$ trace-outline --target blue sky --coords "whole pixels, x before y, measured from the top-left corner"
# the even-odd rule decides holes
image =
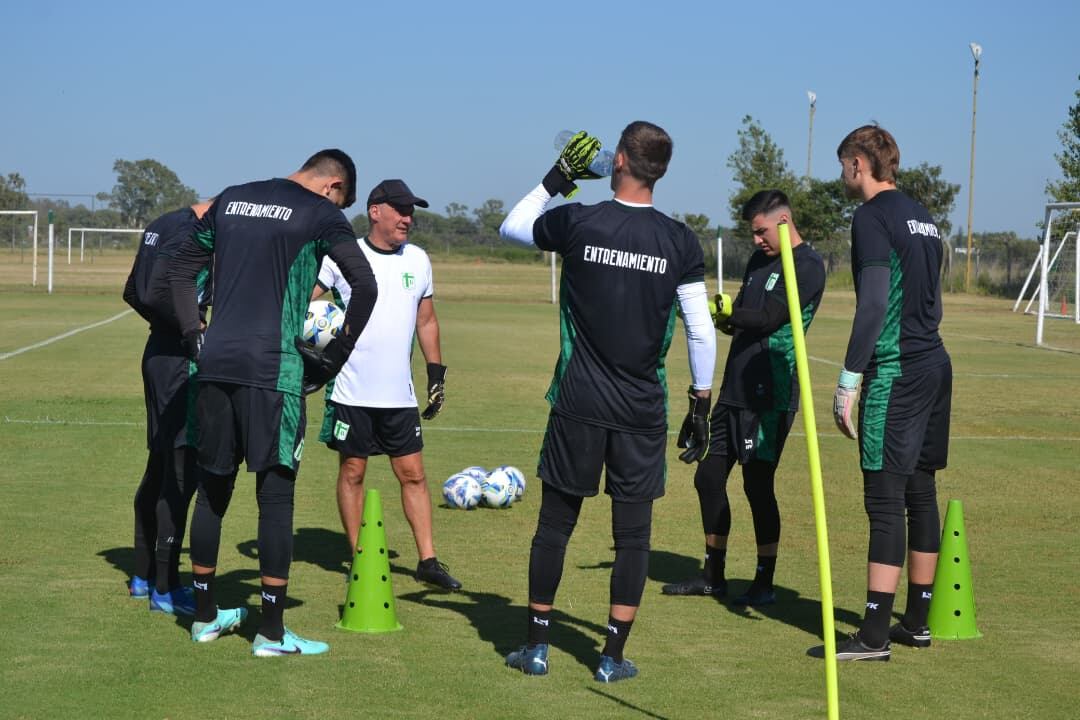
[[[1045,2],[765,3],[612,2],[531,4],[508,2],[409,3],[323,2],[146,2],[5,2],[0,10],[0,42],[5,58],[4,102],[0,114],[0,173],[22,173],[32,193],[92,193],[113,188],[113,160],[156,158],[204,196],[239,182],[289,174],[315,149],[338,145],[357,161],[361,199],[380,178],[402,177],[440,213],[452,201],[474,208],[495,197],[511,205],[538,181],[553,159],[552,137],[562,128],[585,128],[613,144],[625,123],[642,118],[663,125],[675,139],[675,154],[667,176],[657,185],[656,206],[667,212],[696,212],[729,224],[728,198],[733,189],[726,159],[736,147],[741,118],[752,114],[780,144],[793,171],[806,172],[809,89],[818,93],[813,140],[813,175],[836,177],[835,147],[848,130],[874,120],[897,136],[904,165],[941,164],[946,179],[962,186],[952,219],[955,229],[966,224],[973,63],[968,42],[984,45],[979,85],[974,227],[976,231],[1012,230],[1029,237],[1042,216],[1045,182],[1059,177],[1057,134],[1080,85],[1080,49],[1075,40],[1080,3]],[[577,199],[593,203],[608,196],[606,183],[587,183]]]

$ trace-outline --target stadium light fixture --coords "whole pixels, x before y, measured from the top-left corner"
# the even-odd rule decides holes
[[[974,171],[975,165],[977,89],[980,61],[983,46],[973,42],[969,44],[974,61],[972,119],[969,182],[967,228],[965,287],[965,292],[971,292],[971,273],[973,249],[972,244],[973,202]]]
[[[808,153],[806,175],[806,180],[808,184],[811,173],[812,145],[813,122],[816,105],[816,101],[817,97],[815,92],[807,90],[807,95],[809,102],[809,124],[808,147]]]

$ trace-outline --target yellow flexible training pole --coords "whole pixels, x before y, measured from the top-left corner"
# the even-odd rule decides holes
[[[815,418],[802,317],[788,225],[781,222],[778,227],[782,265],[800,389],[800,404],[806,436],[818,552],[826,671],[827,717],[831,720],[838,720],[839,716],[833,600],[823,486]]]

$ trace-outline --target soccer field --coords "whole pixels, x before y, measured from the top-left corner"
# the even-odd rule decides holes
[[[542,265],[447,263],[433,257],[448,395],[442,415],[425,426],[425,459],[433,495],[437,553],[466,587],[460,594],[435,593],[413,581],[416,553],[387,461],[375,457],[369,468],[369,486],[381,491],[400,632],[372,636],[337,630],[349,556],[335,504],[336,456],[315,441],[322,402],[309,401],[309,436],[296,491],[296,542],[286,623],[297,632],[332,644],[328,656],[256,661],[249,652],[257,620],[211,644],[193,645],[184,620],[150,613],[124,589],[132,559],[132,498],[145,462],[144,415],[139,365],[147,328],[119,297],[130,257],[97,257],[94,265],[58,266],[55,295],[29,288],[30,264],[4,252],[0,262],[0,559],[0,634],[8,656],[0,666],[0,718],[210,718],[825,718],[824,665],[804,654],[821,636],[817,555],[801,414],[777,475],[783,523],[775,607],[746,611],[711,599],[661,596],[660,586],[696,571],[704,544],[691,471],[669,446],[667,496],[656,503],[648,585],[626,652],[642,670],[636,680],[606,686],[592,681],[606,622],[611,549],[609,505],[605,497],[588,500],[570,546],[557,602],[550,675],[538,679],[504,668],[502,656],[524,640],[528,553],[540,495],[534,471],[548,407],[543,399],[558,352],[558,314],[549,300],[549,269]],[[1075,644],[1080,570],[1076,527],[1080,516],[1080,326],[1048,320],[1047,341],[1057,351],[1032,348],[1035,318],[1012,314],[1009,300],[949,295],[942,331],[955,371],[950,467],[938,474],[941,509],[952,497],[963,501],[981,640],[937,641],[929,651],[896,646],[891,662],[839,665],[840,715],[849,718],[1076,718],[1080,652]],[[851,291],[828,291],[807,338],[824,477],[837,630],[853,630],[864,605],[867,530],[856,447],[832,427],[831,399],[855,304]],[[242,473],[222,535],[219,604],[260,609],[253,477]],[[530,484],[522,501],[507,510],[450,511],[439,496],[442,479],[466,466],[508,463],[525,469]],[[732,597],[753,577],[755,550],[749,511],[736,472],[728,486],[734,516],[727,568]],[[686,350],[679,327],[668,361],[674,427],[685,412]],[[39,347],[8,355],[95,322],[101,324]],[[718,388],[729,338],[718,335]],[[422,377],[422,357],[415,353],[415,377]]]

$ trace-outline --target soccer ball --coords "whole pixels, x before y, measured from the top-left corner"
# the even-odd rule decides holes
[[[470,466],[462,470],[460,473],[468,475],[476,479],[478,483],[483,484],[488,475],[487,469],[481,466],[477,466]]]
[[[339,307],[328,301],[318,300],[310,303],[305,319],[302,337],[304,341],[320,349],[324,348],[338,333],[344,322],[345,314]]]
[[[503,471],[512,481],[514,488],[514,500],[517,501],[523,496],[526,486],[526,482],[524,474],[516,467],[507,465],[503,465],[496,469]]]
[[[482,492],[480,483],[472,476],[462,473],[456,473],[448,478],[443,485],[442,493],[449,506],[461,509],[473,509],[480,503]]]
[[[508,507],[514,502],[516,495],[516,485],[512,477],[502,468],[497,468],[487,475],[481,486],[483,504],[489,507],[498,508]]]

